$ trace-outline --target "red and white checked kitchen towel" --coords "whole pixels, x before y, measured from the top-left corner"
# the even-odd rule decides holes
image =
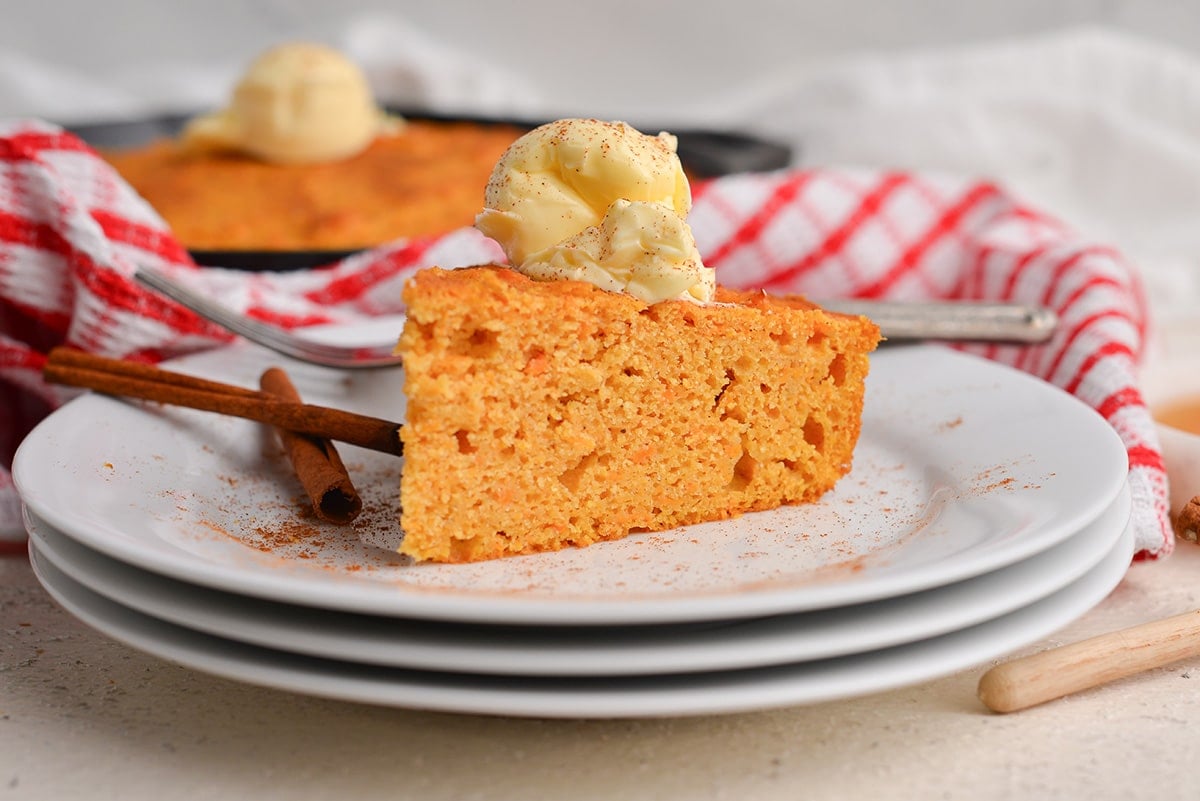
[[[1024,204],[991,182],[945,176],[841,169],[819,169],[730,176],[698,184],[690,220],[703,256],[723,284],[828,297],[1011,300],[1048,305],[1060,315],[1062,325],[1050,343],[1034,347],[972,345],[968,350],[1030,372],[1080,397],[1108,420],[1128,447],[1139,558],[1161,557],[1172,550],[1166,475],[1153,425],[1134,378],[1146,339],[1147,309],[1136,271],[1113,249],[1079,241],[1061,222]],[[63,342],[100,354],[155,360],[228,342],[228,335],[131,281],[136,263],[160,267],[254,316],[288,326],[344,321],[401,311],[400,286],[416,269],[432,265],[450,267],[502,259],[498,246],[469,228],[426,240],[398,242],[321,269],[292,273],[247,273],[195,266],[156,213],[80,140],[44,122],[0,122],[0,530],[19,530],[19,503],[7,469],[18,442],[36,422],[70,395],[39,378],[46,351]]]

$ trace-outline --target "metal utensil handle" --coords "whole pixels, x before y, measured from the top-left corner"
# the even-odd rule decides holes
[[[1057,315],[1050,309],[1022,304],[953,301],[941,302],[830,300],[819,303],[830,311],[867,316],[879,326],[885,337],[897,339],[932,339],[1024,343],[1043,343],[1051,337],[1057,325]]]
[[[137,270],[133,276],[135,281],[169,298],[229,331],[252,339],[260,333],[257,326],[250,320],[201,294],[193,291],[151,269],[143,267]]]

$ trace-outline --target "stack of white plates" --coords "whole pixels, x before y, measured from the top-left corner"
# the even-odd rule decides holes
[[[99,631],[144,651],[211,674],[316,695],[404,707],[531,716],[610,717],[714,713],[830,700],[920,682],[988,661],[1054,632],[1103,599],[1123,577],[1133,552],[1125,450],[1110,426],[1080,401],[1024,374],[946,348],[890,347],[875,354],[854,470],[821,502],[555,553],[465,565],[412,565],[378,544],[397,537],[398,459],[347,447],[341,450],[366,504],[354,526],[338,528],[303,518],[298,486],[268,432],[256,424],[217,415],[85,395],[52,415],[24,441],[13,471],[26,508],[33,565],[45,588],[63,607]],[[307,401],[400,419],[401,377],[396,371],[344,374],[289,363],[288,368]],[[179,361],[175,369],[248,386],[278,357],[241,345]],[[389,322],[325,332],[326,339],[365,341],[399,325]]]

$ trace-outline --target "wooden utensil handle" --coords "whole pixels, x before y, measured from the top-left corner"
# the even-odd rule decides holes
[[[1106,634],[1004,663],[988,670],[978,684],[978,697],[988,708],[998,712],[1012,712],[1200,654],[1200,609]]]

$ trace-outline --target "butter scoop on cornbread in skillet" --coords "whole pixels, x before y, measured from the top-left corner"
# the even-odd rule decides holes
[[[514,143],[495,166],[476,226],[502,244],[511,264],[418,272],[403,290],[408,316],[397,348],[404,358],[407,411],[402,433],[405,460],[401,482],[402,552],[420,560],[460,562],[564,548],[818,499],[849,470],[860,429],[865,377],[880,332],[867,318],[828,313],[800,297],[778,297],[717,287],[713,270],[703,265],[686,219],[692,198],[671,135],[647,136],[622,123],[564,119],[535,129]]]
[[[100,153],[163,218],[181,243],[192,251],[345,251],[372,247],[398,238],[429,236],[470,225],[478,206],[478,193],[500,155],[524,131],[518,126],[457,121],[406,120],[383,113],[374,100],[362,70],[335,49],[316,44],[294,43],[271,48],[253,62],[234,89],[227,107],[189,121],[179,136],[128,148],[104,148]]]

